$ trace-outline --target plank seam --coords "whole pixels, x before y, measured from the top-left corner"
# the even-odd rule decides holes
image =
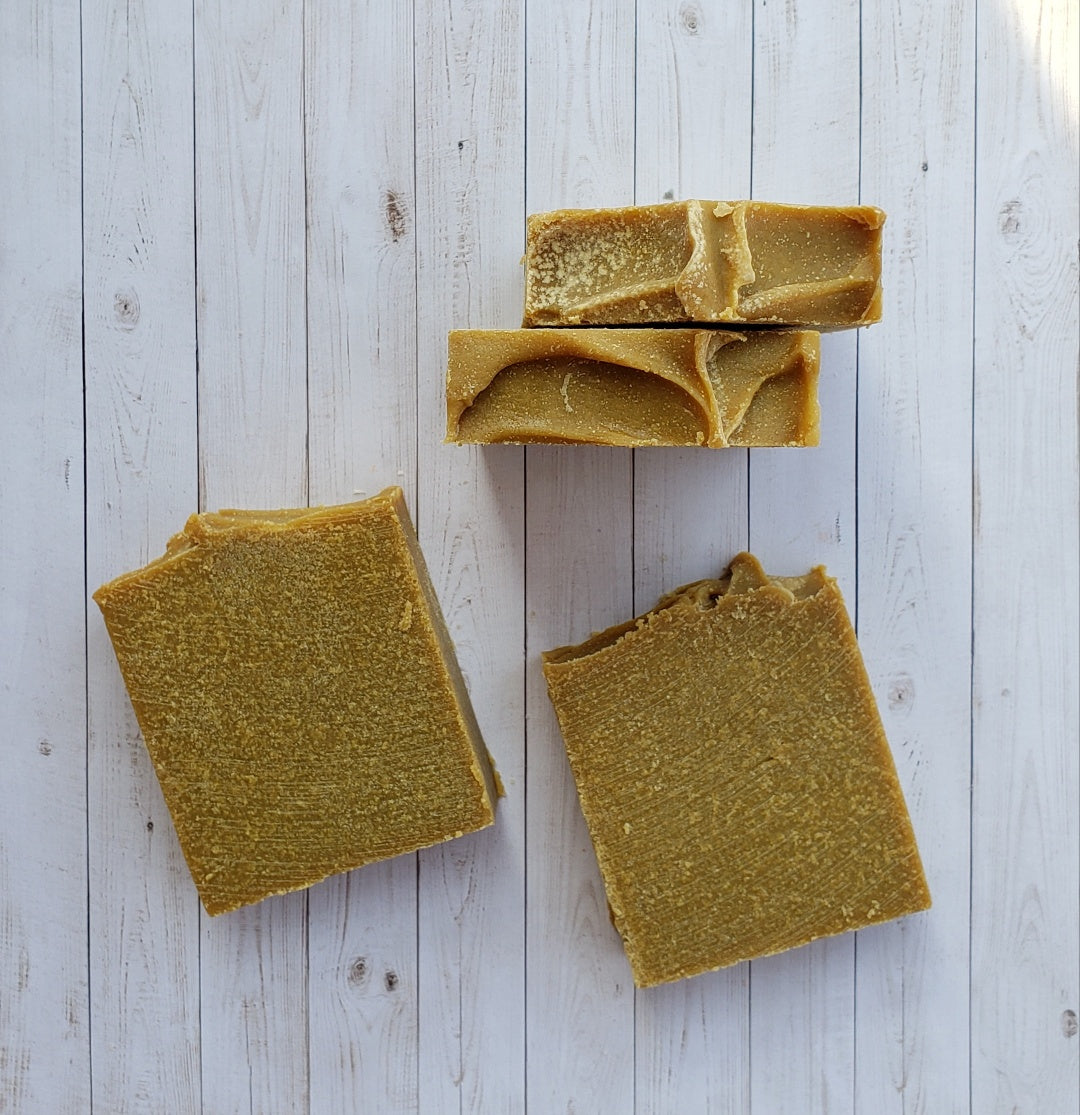
[[[639,3],[635,0],[634,5],[633,70],[633,111],[632,202],[637,205],[639,127],[638,108],[639,32]],[[637,579],[636,539],[637,529],[636,506],[636,449],[630,449],[630,569],[631,615],[637,615]],[[631,1091],[632,1111],[638,1113],[638,1026],[637,1022],[639,1001],[637,987],[631,982],[632,1007],[631,1046]]]
[[[976,365],[978,346],[977,324],[978,286],[977,248],[978,240],[979,100],[979,2],[973,0],[973,44],[974,50],[972,131],[972,218],[971,241],[972,248],[971,355],[971,424],[970,437],[971,473],[970,501],[969,616],[970,643],[969,656],[969,767],[968,790],[969,827],[968,934],[968,1112],[973,1111],[974,1041],[972,1012],[973,990],[973,945],[975,812],[974,808],[975,678],[976,512],[978,498],[975,454],[976,436]]]
[[[86,897],[87,1053],[89,1114],[93,1115],[94,1104],[92,983],[93,975],[91,944],[91,887],[90,874],[91,854],[90,821],[90,700],[89,655],[89,622],[87,615],[89,608],[88,499],[86,313],[86,249],[85,128],[84,3],[79,1],[79,112],[80,134],[79,146],[80,238],[80,329],[82,393],[83,569],[84,596],[83,603],[84,701],[84,779],[86,854]]]
[[[307,0],[300,0],[300,96],[301,170],[303,179],[304,245],[303,293],[304,313],[305,423],[304,463],[305,471],[305,504],[311,506],[311,413],[310,390],[310,318],[309,295],[310,255],[310,224],[309,215],[310,181],[308,170],[307,33]],[[304,1052],[306,1112],[311,1112],[311,1014],[310,889],[304,889],[303,896],[302,946],[304,955],[303,982],[303,1001],[305,1005]]]
[[[528,728],[528,594],[527,581],[528,561],[522,560],[521,629],[521,673],[522,777],[523,807],[521,826],[523,849],[527,847],[528,825],[528,780],[527,776]],[[528,1002],[527,991],[528,969],[528,854],[522,855],[521,985],[522,1004],[521,1067],[520,1082],[524,1115],[528,1113]],[[526,191],[528,163],[527,90],[527,2],[522,0],[521,11],[520,67],[522,100],[521,116],[522,166],[522,203],[526,213]],[[520,452],[521,500],[522,512],[520,542],[521,555],[527,554],[528,526],[527,472],[526,449],[523,445]],[[520,228],[524,242],[524,221]]]
[[[852,620],[857,639],[859,627],[860,567],[860,533],[859,529],[860,495],[859,469],[860,459],[860,384],[861,330],[855,330],[854,440],[854,567],[855,595]],[[856,930],[852,942],[852,998],[851,1002],[852,1048],[851,1109],[853,1113],[858,1111],[857,1096],[859,1036],[858,1012],[859,934]],[[858,11],[858,70],[859,76],[857,201],[862,204],[864,100],[864,85],[863,2],[859,0]],[[904,1028],[903,991],[901,991],[901,1034],[903,1039]],[[901,1106],[906,1108],[906,1099],[901,1091]],[[902,1040],[901,1053],[902,1059],[906,1046]],[[903,987],[903,968],[900,981]]]
[[[752,960],[746,964],[746,1060],[745,1101],[747,1115],[752,1115],[754,1090],[753,1085],[753,982],[754,964]],[[757,3],[751,3],[750,21],[750,139],[749,162],[749,198],[754,198],[754,168],[756,105],[756,22]],[[745,529],[746,551],[750,550],[751,529],[752,451],[748,448],[744,450],[746,463],[746,525]]]

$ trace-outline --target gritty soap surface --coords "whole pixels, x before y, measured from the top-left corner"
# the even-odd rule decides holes
[[[653,324],[665,322],[743,322],[837,328],[868,324],[880,319],[881,229],[886,215],[872,206],[802,206],[753,201],[722,202],[691,200],[653,205],[604,209],[562,210],[530,216],[527,228],[524,326],[551,326]]]
[[[399,489],[390,489],[373,499],[340,507],[278,512],[230,512],[192,517],[161,559],[101,587],[97,593],[123,676],[199,894],[211,914],[303,887],[336,873],[482,828],[494,821],[491,772]]]
[[[930,900],[906,806],[844,603],[835,582],[818,569],[803,578],[769,580],[751,555],[739,555],[727,577],[679,589],[643,618],[545,656],[545,673],[602,873],[615,926],[623,938],[636,983],[643,986],[674,980],[924,909]]]

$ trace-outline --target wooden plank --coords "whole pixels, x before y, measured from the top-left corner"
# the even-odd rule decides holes
[[[851,203],[857,199],[859,184],[859,4],[853,0],[832,0],[808,10],[760,3],[755,18],[753,193],[756,198],[788,202]],[[856,339],[849,331],[823,337],[820,380],[821,447],[809,451],[760,450],[750,452],[750,547],[771,573],[796,574],[822,562],[839,581],[851,611],[855,612],[855,550]],[[751,1099],[754,1109],[836,1113],[851,1110],[854,1049],[854,937],[850,935],[821,941],[793,952],[751,964]]]
[[[289,0],[272,8],[253,2],[219,5],[199,0],[195,15],[195,145],[198,291],[200,494],[203,508],[297,506],[307,501],[305,255],[302,8],[299,0]],[[203,1100],[206,1111],[308,1110],[308,1082],[306,893],[270,899],[216,919],[203,918],[201,955]]]
[[[307,267],[310,502],[335,503],[373,494],[391,484],[402,485],[412,506],[416,492],[415,266],[411,4],[353,7],[309,0],[305,7],[305,136],[308,226]],[[413,1111],[417,1106],[417,928],[415,856],[405,856],[329,880],[311,890],[309,901],[310,1104],[316,1112]]]
[[[962,1111],[968,1108],[970,828],[971,368],[972,257],[974,178],[974,4],[948,7],[863,7],[862,196],[888,212],[883,251],[884,321],[859,335],[858,594],[861,644],[912,816],[934,902],[933,912],[859,933],[857,946],[855,1111]]]
[[[643,204],[674,198],[738,199],[750,194],[752,102],[753,1],[720,7],[652,0],[638,4],[636,50],[637,102],[636,201]],[[745,1112],[749,1103],[749,969],[746,965],[636,994],[636,1094],[638,1111]],[[665,592],[699,578],[716,575],[747,542],[747,452],[739,450],[719,452],[675,449],[634,453],[634,612],[646,610]],[[732,106],[729,111],[701,113],[699,107],[718,103]]]
[[[81,275],[80,29],[77,9],[38,2],[0,6],[0,226],[0,520],[0,718],[5,726],[3,787],[0,808],[0,1111],[83,1112],[89,1105],[89,1037],[86,864],[86,668],[84,608]]]
[[[1075,3],[1063,0],[1035,6],[980,5],[977,33],[977,167],[974,336],[974,559],[972,983],[972,1111],[1076,1111],[1079,1103],[1077,1016],[1080,997],[1078,892],[1080,665],[1077,409],[1078,293],[1078,147],[1080,24]]]
[[[452,327],[517,325],[521,314],[520,268],[524,154],[523,3],[493,5],[471,0],[442,5],[423,0],[417,6],[416,104],[439,109],[417,111],[417,314],[420,536],[484,738],[507,789],[498,805],[495,828],[420,853],[420,1111],[523,1112],[525,1103],[524,906],[524,662],[523,455],[519,449],[444,446],[446,333]]]
[[[634,1102],[634,993],[628,965],[608,916],[604,891],[540,669],[539,653],[628,618],[632,612],[632,457],[630,451],[583,447],[536,447],[526,450],[527,802],[527,1066],[530,1103],[544,1110],[632,1110]],[[604,0],[569,6],[535,0],[527,5],[527,108],[526,200],[529,211],[632,203],[634,142],[633,8]]]
[[[84,4],[85,290],[87,467],[87,585],[90,589],[157,556],[197,504],[192,52],[191,7],[145,9],[103,0]],[[199,905],[173,827],[135,721],[98,609],[89,600],[89,843],[93,1101],[98,1110],[199,1110]]]

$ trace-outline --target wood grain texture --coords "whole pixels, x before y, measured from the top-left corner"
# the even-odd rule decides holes
[[[87,588],[91,591],[103,582],[155,558],[197,505],[197,484],[191,7],[146,10],[101,0],[83,7],[86,402],[87,442]],[[98,608],[88,600],[89,704],[89,841],[93,1100],[99,1111],[196,1110],[201,1102],[200,1073],[198,900],[122,682]]]
[[[719,5],[653,0],[638,4],[636,51],[636,202],[646,204],[673,198],[740,199],[751,194],[753,2]],[[741,966],[696,979],[638,992],[636,999],[636,1096],[638,1111],[744,1112],[748,1108],[750,1056],[748,968]],[[634,452],[634,613],[645,611],[664,593],[690,581],[718,574],[734,555],[747,547],[748,518],[746,450],[711,451],[677,449]]]
[[[830,0],[813,8],[761,3],[755,7],[753,196],[762,200],[849,204],[859,199],[859,4],[850,0]],[[856,610],[855,557],[856,337],[850,330],[822,337],[820,378],[821,446],[803,451],[751,450],[749,477],[749,545],[770,573],[800,574],[822,563],[840,583],[853,618]],[[851,1081],[854,1064],[854,938],[849,934],[751,964],[751,1104],[755,1110],[841,1113],[852,1109]]]
[[[971,497],[966,479],[971,469],[972,256],[956,247],[974,236],[974,4],[895,9],[863,8],[862,197],[887,210],[882,271],[887,309],[880,324],[859,333],[858,586],[860,640],[907,800],[934,903],[931,913],[859,933],[857,944],[855,1111],[964,1111],[968,1106],[970,797]],[[928,118],[939,122],[931,133],[924,126]]]
[[[630,451],[588,447],[532,447],[526,450],[527,784],[527,1080],[530,1105],[549,1111],[632,1110],[634,1105],[634,990],[621,943],[609,920],[604,890],[540,669],[540,653],[626,619],[632,614],[632,457]],[[633,200],[634,118],[633,11],[626,6],[601,0],[570,6],[531,0],[527,7],[527,100],[526,205],[531,213],[555,208],[630,204]]]
[[[87,958],[85,698],[86,672],[84,612],[80,156],[80,33],[77,9],[44,3],[0,6],[0,324],[0,669],[0,720],[4,727],[0,789],[0,1112],[45,1110],[72,1114],[89,1104],[89,1018]]]
[[[0,709],[0,1112],[679,1112],[1074,1112],[1080,1111],[1080,463],[1077,443],[1079,26],[1072,0],[963,0],[956,5],[687,0],[436,1],[343,7],[320,0],[162,5],[14,0],[0,7]],[[489,748],[507,785],[493,829],[216,920],[203,917],[89,590],[154,556],[196,506],[273,506],[342,500],[403,484]],[[682,983],[634,993],[539,669],[539,652],[649,608],[662,590],[715,570],[747,543],[778,573],[825,561],[847,593],[921,845],[936,906],[925,915]],[[826,337],[822,368],[823,444],[817,451],[712,452],[443,446],[445,331],[518,323],[525,213],[552,207],[714,196],[853,201],[886,208],[884,322],[860,334]]]
[[[307,222],[307,315],[310,502],[337,503],[374,494],[390,484],[401,485],[412,508],[416,497],[416,414],[415,263],[411,4],[352,7],[310,0],[304,5],[304,137]],[[418,1007],[416,857],[405,856],[326,881],[310,891],[308,1004],[311,1109],[320,1112],[412,1112],[417,1106]]]
[[[507,792],[497,805],[495,827],[420,853],[420,1111],[517,1112],[525,1110],[525,894],[524,537],[523,454],[519,448],[444,446],[446,337],[449,328],[515,326],[520,319],[522,295],[520,269],[524,182],[524,12],[522,3],[489,4],[476,0],[439,4],[421,0],[416,7],[417,293],[419,532],[480,727]]]
[[[1077,375],[1078,329],[1078,23],[1076,5],[1065,3],[1016,7],[1002,3],[980,4],[978,26],[974,360],[974,555],[971,1094],[973,1110],[1076,1111],[1078,1103],[1078,897],[1079,782],[1078,542]]]
[[[303,121],[303,24],[300,0],[289,0],[272,8],[253,2],[222,4],[200,0],[195,10],[195,170],[197,223],[199,438],[200,495],[202,508],[303,506],[308,498],[306,369],[304,128]],[[301,891],[215,918],[202,917],[200,960],[203,1105],[205,1111],[280,1110],[303,1112],[309,1108],[307,961],[307,895]]]

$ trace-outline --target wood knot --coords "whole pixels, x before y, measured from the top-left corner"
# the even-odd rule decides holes
[[[384,195],[384,211],[386,220],[392,240],[396,243],[405,235],[407,225],[405,211],[397,194],[392,191],[386,191]]]
[[[701,12],[695,4],[684,4],[679,11],[679,19],[682,30],[687,35],[694,36],[699,33],[702,21]]]
[[[387,991],[393,993],[396,989],[399,982],[399,977],[392,969],[385,972],[385,986]]]
[[[1021,218],[1022,206],[1019,199],[1013,199],[1005,204],[1000,211],[999,218],[999,227],[1002,234],[1006,239],[1015,239],[1021,231]]]
[[[154,830],[154,824],[152,820],[148,820],[146,824],[146,828],[149,833],[152,833]]]
[[[347,974],[347,981],[350,987],[356,988],[362,985],[366,979],[367,971],[367,965],[365,957],[355,957],[349,966]]]
[[[1078,1020],[1077,1013],[1071,1009],[1067,1009],[1062,1012],[1061,1020],[1062,1032],[1066,1038],[1071,1038],[1077,1035],[1078,1029]]]
[[[134,291],[127,292],[117,292],[114,297],[114,312],[116,319],[121,327],[128,330],[134,329],[140,317],[140,307],[138,298]]]
[[[888,692],[888,700],[890,708],[894,709],[907,708],[911,707],[914,695],[914,686],[911,678],[906,675],[900,675],[893,680]]]
[[[51,755],[53,749],[51,744],[47,739],[42,739],[38,742],[37,749],[42,756],[47,756]]]

